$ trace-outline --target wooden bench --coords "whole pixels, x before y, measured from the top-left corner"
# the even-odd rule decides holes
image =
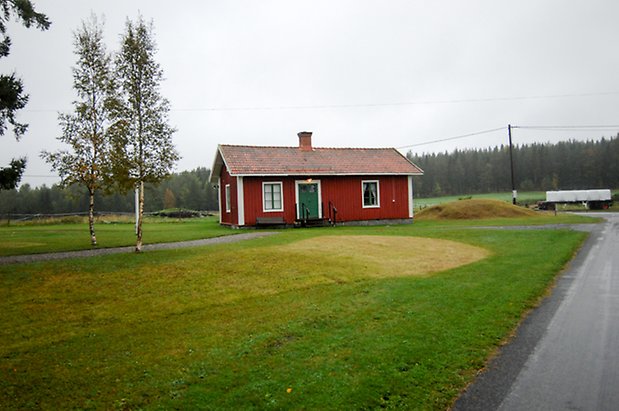
[[[286,225],[286,223],[283,217],[257,217],[256,220],[256,226],[269,226],[282,225]]]

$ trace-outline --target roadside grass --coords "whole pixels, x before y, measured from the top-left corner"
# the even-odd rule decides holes
[[[129,222],[101,222],[95,225],[98,245],[94,247],[90,245],[90,240],[87,222],[75,223],[13,224],[9,226],[0,226],[0,256],[79,250],[125,246],[135,245],[135,226]],[[144,244],[200,239],[239,233],[219,225],[217,216],[196,219],[170,219],[149,217],[144,224]]]
[[[445,220],[415,220],[414,225],[419,228],[426,227],[440,228],[443,227],[480,227],[503,226],[530,226],[553,225],[586,224],[598,223],[603,220],[601,218],[569,213],[555,215],[551,212],[538,212],[536,216],[520,217],[499,217],[479,219]]]
[[[446,409],[518,323],[524,312],[535,306],[551,284],[557,272],[568,262],[586,234],[565,230],[519,231],[472,229],[446,223],[438,229],[435,221],[405,226],[360,227],[284,230],[278,235],[235,244],[40,263],[0,266],[0,409],[353,409],[384,408]],[[378,259],[376,248],[353,249],[347,253],[362,253],[377,260],[350,257],[340,246],[354,236],[391,236],[404,254],[414,251],[407,248],[407,241],[420,237],[461,243],[488,251],[487,258],[427,276],[399,276],[391,258]],[[316,248],[315,242],[323,242],[322,250]]]

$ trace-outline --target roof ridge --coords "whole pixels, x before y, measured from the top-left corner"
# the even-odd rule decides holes
[[[260,146],[238,145],[219,145],[213,168],[217,173],[218,167],[226,167],[231,176],[255,176],[325,175],[422,175],[423,171],[395,148],[374,148],[318,147],[309,152],[296,146]]]
[[[313,150],[397,150],[397,149],[393,147],[312,147]],[[268,146],[246,145],[224,144],[220,144],[221,147],[228,147],[251,148],[255,148],[262,149],[260,148],[279,149],[299,149],[299,146]]]

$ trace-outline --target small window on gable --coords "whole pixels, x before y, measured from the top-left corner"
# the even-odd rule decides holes
[[[283,211],[282,184],[281,182],[264,182],[263,185],[263,211],[267,212],[276,211]]]
[[[226,185],[225,186],[225,211],[229,213],[230,212],[231,212],[230,185],[228,184]]]
[[[380,207],[379,192],[379,182],[376,180],[369,181],[362,181],[362,185],[363,205],[364,208],[376,208]]]

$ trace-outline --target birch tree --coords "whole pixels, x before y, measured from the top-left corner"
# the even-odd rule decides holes
[[[89,197],[89,232],[92,246],[97,244],[94,226],[94,202],[95,194],[105,183],[109,167],[108,156],[110,146],[109,142],[108,129],[111,123],[110,114],[116,102],[111,64],[112,60],[106,49],[103,38],[103,26],[93,14],[89,21],[83,22],[81,27],[74,33],[74,45],[77,62],[73,69],[73,86],[79,99],[73,102],[75,112],[59,114],[59,123],[62,129],[62,135],[57,139],[70,146],[70,150],[62,150],[52,153],[44,151],[41,155],[61,177],[61,185],[66,186],[74,184],[83,185],[87,190]]]
[[[134,188],[138,190],[139,201],[137,229],[136,253],[142,250],[142,228],[144,204],[144,183],[157,183],[169,176],[179,156],[172,142],[172,136],[175,131],[168,123],[169,101],[160,94],[160,85],[163,79],[163,71],[155,59],[156,45],[153,36],[153,25],[145,23],[141,16],[136,22],[127,20],[121,39],[121,48],[115,59],[115,66],[122,102],[115,114],[116,118],[113,135],[112,163],[114,168],[114,179],[120,188],[126,190]]]

